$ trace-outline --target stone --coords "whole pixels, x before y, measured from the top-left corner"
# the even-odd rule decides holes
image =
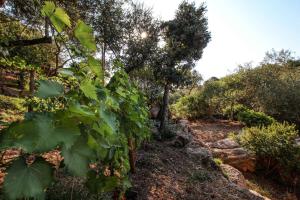
[[[186,147],[186,151],[189,156],[189,157],[193,158],[197,160],[199,160],[205,165],[207,165],[211,163],[212,162],[214,162],[212,158],[212,153],[206,148],[202,147],[192,148],[188,147],[187,149]]]
[[[189,135],[185,135],[181,134],[177,136],[176,136],[175,140],[172,142],[172,146],[179,148],[182,148],[186,146],[191,140],[188,136]]]
[[[239,144],[231,139],[227,138],[225,139],[223,139],[213,143],[208,144],[210,145],[208,146],[212,148],[223,149],[231,149],[238,148],[239,146]]]
[[[221,164],[221,166],[220,166],[224,174],[225,173],[227,175],[229,180],[239,186],[243,188],[246,188],[246,180],[242,173],[243,172],[241,172],[237,169],[229,165],[225,164]]]
[[[253,190],[249,190],[249,192],[250,192],[257,197],[258,197],[264,200],[272,200],[267,197],[263,196],[257,192]]]
[[[188,133],[190,131],[189,122],[188,120],[182,119],[177,122],[180,127],[182,128],[183,132]]]
[[[228,164],[234,167],[243,172],[248,172],[246,171],[253,172],[255,171],[256,162],[255,161],[255,157],[249,154],[246,150],[242,148],[226,149],[222,149],[212,148],[213,156],[222,159],[225,164]]]

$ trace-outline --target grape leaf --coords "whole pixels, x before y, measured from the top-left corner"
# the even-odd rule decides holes
[[[68,16],[62,8],[56,8],[54,13],[50,17],[50,19],[52,23],[58,32],[62,32],[65,27],[66,26],[71,27],[71,24],[69,16]]]
[[[111,130],[110,132],[114,133],[116,131],[117,127],[117,121],[116,117],[114,113],[109,111],[106,108],[105,110],[105,105],[103,104],[99,109],[99,115],[102,120]]]
[[[95,156],[94,152],[91,150],[87,144],[87,139],[83,137],[80,137],[74,145],[70,148],[69,149],[65,148],[62,149],[62,154],[64,158],[64,162],[68,169],[73,173],[78,176],[84,176],[86,175],[88,171],[88,167],[90,160],[94,158]]]
[[[83,22],[84,21],[78,20],[78,22],[75,28],[75,32],[74,30],[75,36],[80,42],[83,46],[92,51],[95,51],[96,49],[96,44],[93,35],[91,27],[90,27]]]
[[[86,79],[82,81],[80,85],[80,88],[86,97],[90,98],[97,101],[98,100],[96,91],[96,87],[92,84],[92,80],[88,79]]]
[[[12,165],[8,168],[7,173],[9,173],[5,176],[4,187],[4,191],[8,199],[21,199],[37,198],[44,199],[45,195],[44,194],[45,190],[49,185],[52,181],[52,172],[53,172],[52,168],[46,161],[42,160],[36,160],[32,165],[27,165],[24,158],[20,158],[14,161],[13,161]]]
[[[16,123],[7,129],[1,137],[1,144],[2,148],[6,148],[13,147],[22,148],[25,152],[29,153],[34,152],[43,152],[51,150],[56,147],[60,144],[64,144],[68,148],[72,146],[80,134],[79,128],[69,121],[63,120],[60,125],[55,125],[53,119],[53,115],[43,114],[38,114],[34,115],[31,119]]]
[[[48,16],[48,17],[52,15],[55,10],[55,6],[54,2],[50,1],[45,1],[45,3],[43,7],[42,8],[41,12],[43,16]]]
[[[47,80],[40,80],[38,81],[39,85],[38,89],[35,95],[36,96],[40,98],[44,98],[55,97],[63,95],[64,91],[64,89],[63,85],[59,84],[58,82]]]
[[[97,173],[93,171],[90,171],[88,175],[87,186],[91,191],[95,193],[108,192],[112,191],[117,187],[120,185],[120,180],[118,177],[112,176],[107,176],[95,174]]]
[[[92,72],[96,74],[98,78],[102,79],[103,78],[103,74],[101,65],[100,61],[90,56],[88,58],[88,66],[91,70]]]
[[[69,16],[66,13],[62,8],[58,7],[57,8],[53,2],[46,1],[45,4],[42,9],[42,15],[45,16],[49,17],[50,20],[55,28],[58,32],[62,32],[65,27],[66,26],[71,27],[71,24]]]
[[[58,70],[59,73],[66,76],[73,76],[74,75],[73,71],[69,70],[71,69],[64,68],[62,68]]]

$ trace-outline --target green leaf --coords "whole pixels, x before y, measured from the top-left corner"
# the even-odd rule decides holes
[[[114,113],[105,109],[104,105],[102,105],[99,110],[99,114],[102,121],[103,119],[103,122],[113,131],[111,132],[115,132],[117,128],[117,121],[116,117]]]
[[[109,146],[106,144],[102,145],[105,140],[104,138],[99,136],[99,135],[93,136],[94,135],[89,134],[88,139],[88,146],[96,152],[97,156],[97,158],[103,159],[102,160],[106,158],[108,152],[107,148],[104,148]],[[99,137],[97,138],[96,138],[97,136]],[[106,147],[103,147],[104,146]]]
[[[86,97],[93,99],[97,101],[98,99],[96,91],[98,89],[93,85],[92,80],[88,79],[86,79],[82,81],[80,85],[80,88]]]
[[[82,137],[77,140],[77,141],[70,149],[64,148],[62,150],[62,154],[64,158],[64,162],[68,169],[73,173],[78,176],[85,176],[87,173],[89,168],[89,164],[90,162],[95,156],[94,152],[91,150],[87,144],[87,139],[83,137]]]
[[[58,32],[62,32],[65,27],[66,26],[71,27],[71,24],[69,16],[66,13],[62,8],[58,7],[56,7],[54,3],[46,1],[45,4],[42,9],[42,15],[45,16],[49,17],[50,20]]]
[[[96,74],[98,78],[102,79],[103,78],[103,74],[101,65],[100,61],[96,59],[91,56],[89,56],[88,59],[88,66],[94,74]]]
[[[73,71],[69,70],[71,69],[62,68],[58,70],[59,73],[63,75],[69,76],[73,76],[74,75]]]
[[[50,17],[50,19],[52,23],[58,32],[62,32],[65,27],[66,26],[71,27],[71,24],[69,16],[67,15],[63,9],[58,7],[59,8],[56,8],[54,13]]]
[[[72,146],[80,134],[80,129],[76,126],[74,126],[75,122],[68,121],[64,120],[61,121],[61,124],[55,125],[52,115],[44,114],[35,114],[31,119],[20,122],[19,123],[15,123],[5,131],[3,135],[1,135],[1,144],[2,148],[12,148],[10,147],[22,148],[25,152],[29,153],[34,152],[45,152],[53,149],[59,145],[59,144],[63,144],[67,147]]]
[[[113,191],[114,189],[120,185],[120,181],[118,177],[112,176],[97,175],[96,172],[92,171],[90,171],[88,175],[87,187],[94,193],[98,193],[109,192]]]
[[[48,17],[52,15],[54,13],[55,9],[56,6],[55,6],[54,2],[50,1],[45,1],[45,4],[42,8],[41,12],[43,16],[47,16]]]
[[[52,181],[52,172],[53,172],[52,168],[48,163],[43,160],[36,160],[32,165],[27,165],[24,158],[20,158],[14,161],[7,171],[8,174],[5,177],[4,186],[4,191],[8,199],[21,199],[25,198],[26,199],[33,198],[44,199],[45,195],[44,193],[46,189]]]
[[[93,34],[92,28],[85,24],[83,21],[79,20],[75,28],[75,32],[74,30],[75,36],[80,42],[83,46],[92,51],[96,51],[96,44],[94,39]]]
[[[59,84],[58,82],[46,80],[40,80],[38,81],[39,85],[38,89],[35,95],[36,96],[40,98],[44,98],[55,97],[62,96],[64,92],[64,88],[63,85]]]
[[[82,105],[78,104],[80,103],[76,103],[71,105],[70,104],[69,110],[73,115],[81,117],[85,117],[93,119],[96,119],[96,117],[94,113],[89,110],[89,107]]]

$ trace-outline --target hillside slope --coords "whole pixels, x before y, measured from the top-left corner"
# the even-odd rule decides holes
[[[209,149],[204,146],[202,141],[197,138],[191,133],[187,133],[189,138],[189,144],[185,145],[180,144],[180,140],[183,141],[182,136],[177,137],[177,141],[152,141],[139,151],[137,162],[137,172],[132,177],[134,185],[133,190],[137,195],[135,199],[143,200],[166,199],[183,199],[196,200],[215,199],[246,200],[265,199],[258,194],[255,194],[246,188],[245,187],[241,187],[229,180],[218,165],[212,160],[212,155]],[[213,134],[208,129],[207,133]]]

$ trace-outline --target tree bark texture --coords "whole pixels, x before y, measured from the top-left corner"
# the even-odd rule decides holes
[[[165,124],[167,120],[168,108],[169,101],[170,85],[169,83],[166,83],[164,90],[163,102],[162,105],[161,120],[160,127],[159,129],[161,133],[165,130]]]

